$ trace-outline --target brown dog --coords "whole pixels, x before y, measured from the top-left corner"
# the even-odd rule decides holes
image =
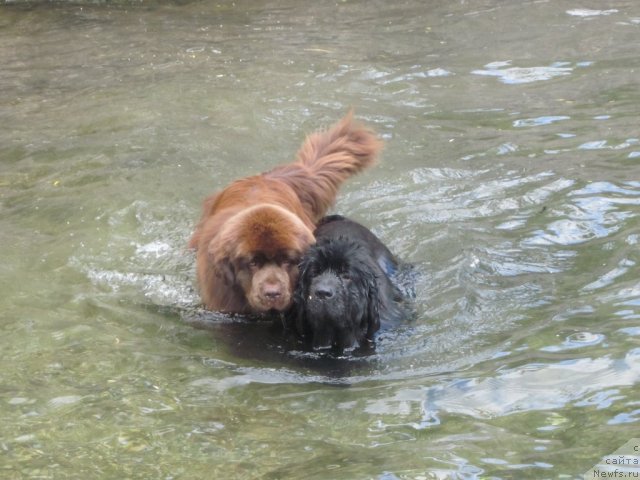
[[[292,304],[292,293],[298,274],[298,262],[306,250],[314,241],[313,231],[316,223],[334,202],[340,185],[349,177],[372,164],[383,145],[372,132],[353,121],[354,116],[350,113],[329,130],[314,133],[307,137],[299,151],[295,162],[277,167],[268,172],[235,181],[223,190],[205,199],[202,217],[189,243],[190,248],[197,248],[197,275],[201,296],[206,308],[231,313],[259,313],[285,310]]]

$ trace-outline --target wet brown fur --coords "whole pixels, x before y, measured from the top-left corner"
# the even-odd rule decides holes
[[[314,242],[313,231],[317,222],[334,203],[340,185],[348,178],[374,163],[382,144],[372,132],[355,122],[350,112],[329,130],[313,133],[306,138],[298,153],[296,162],[276,167],[268,172],[237,180],[221,191],[205,199],[202,217],[189,243],[197,252],[197,274],[201,297],[206,308],[233,313],[256,313],[272,310],[282,311],[290,306],[293,286],[297,277],[297,262],[309,245]]]

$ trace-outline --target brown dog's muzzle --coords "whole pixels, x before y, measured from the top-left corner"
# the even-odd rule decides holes
[[[287,271],[281,267],[275,264],[267,264],[254,273],[251,285],[251,290],[248,296],[248,300],[251,306],[256,310],[264,312],[272,310],[280,311],[284,311],[291,305],[292,299],[291,284],[294,283],[290,279]]]

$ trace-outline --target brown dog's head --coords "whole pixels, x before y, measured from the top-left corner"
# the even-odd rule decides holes
[[[258,313],[270,311],[284,311],[291,305],[293,289],[298,276],[298,263],[307,249],[314,241],[313,232],[296,215],[281,207],[270,204],[259,204],[236,214],[224,224],[209,246],[209,254],[214,263],[217,276],[243,294],[252,311]]]

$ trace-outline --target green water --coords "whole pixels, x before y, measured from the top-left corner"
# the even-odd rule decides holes
[[[0,478],[315,479],[577,479],[606,455],[640,434],[640,143],[638,90],[640,7],[634,0],[595,3],[474,0],[462,2],[267,2],[3,3],[0,15]],[[334,210],[370,226],[398,256],[419,268],[416,320],[379,335],[375,354],[364,358],[330,359],[288,351],[269,327],[207,314],[198,308],[193,255],[185,246],[199,216],[202,198],[235,179],[292,159],[305,134],[339,119],[350,107],[387,142],[379,165],[346,184]]]

